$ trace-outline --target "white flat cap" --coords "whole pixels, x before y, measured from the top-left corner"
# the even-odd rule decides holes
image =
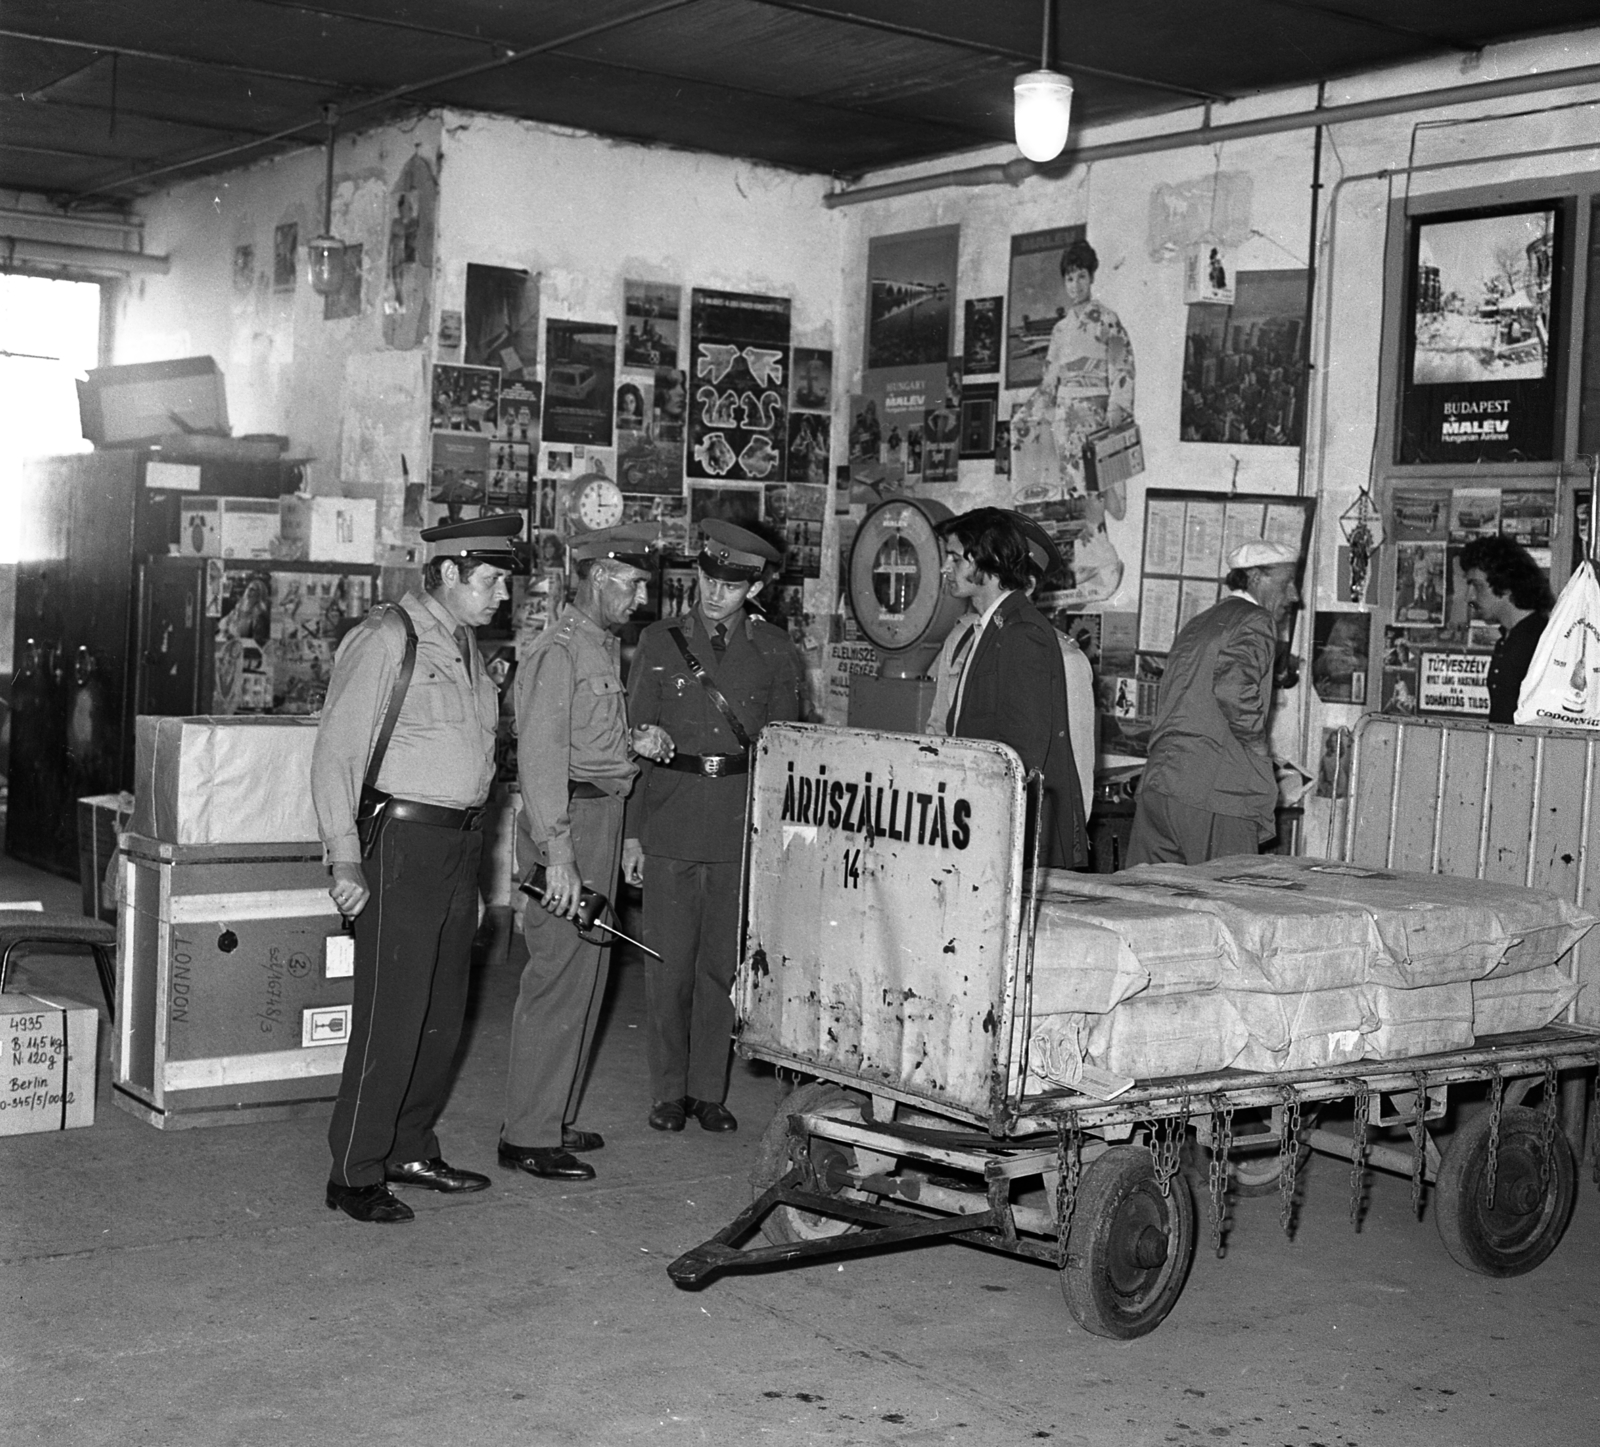
[[[1238,546],[1228,557],[1227,561],[1229,569],[1248,569],[1298,563],[1299,551],[1290,545],[1263,540],[1254,540]]]

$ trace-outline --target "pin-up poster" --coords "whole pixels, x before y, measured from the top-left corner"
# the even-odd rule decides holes
[[[1544,461],[1553,457],[1560,348],[1562,208],[1550,202],[1426,217],[1412,221],[1408,322],[1401,361],[1402,395],[1397,460],[1402,463],[1474,463],[1497,460]]]
[[[623,370],[618,386],[616,411],[618,480],[625,493],[681,496],[683,483],[683,390],[680,372],[666,368],[647,370]]]
[[[950,358],[953,336],[953,311],[959,248],[959,227],[947,226],[869,239],[866,360],[868,369],[909,366],[943,362]]]
[[[790,349],[790,302],[788,298],[698,289],[692,291],[690,396],[687,476],[726,482],[781,480],[786,475],[787,419]]]
[[[617,331],[614,325],[583,321],[550,319],[547,324],[543,438],[546,442],[582,444],[609,447],[612,443]]]

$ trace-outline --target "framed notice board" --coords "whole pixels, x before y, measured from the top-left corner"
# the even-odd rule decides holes
[[[1309,497],[1151,488],[1146,490],[1138,620],[1135,634],[1115,650],[1102,641],[1099,705],[1103,715],[1103,749],[1140,756],[1146,752],[1164,661],[1178,632],[1194,617],[1214,605],[1225,593],[1226,557],[1245,541],[1265,539],[1296,547],[1304,564],[1310,544],[1316,502]]]

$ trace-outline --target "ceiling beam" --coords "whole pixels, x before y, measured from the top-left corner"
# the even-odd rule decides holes
[[[151,50],[139,47],[23,31],[0,27],[0,37],[95,52],[97,58],[115,55],[191,68],[208,69],[275,80],[325,89],[331,85],[338,85],[347,92],[370,93],[369,88],[351,86],[322,77],[286,72],[220,59]]]
[[[115,106],[81,101],[67,101],[44,95],[35,90],[21,100],[24,105],[35,105],[58,111],[70,111],[98,115],[114,116],[117,120],[130,119],[194,131],[202,131],[247,138],[265,139],[268,133],[245,126],[215,123],[210,121],[141,110],[133,110],[119,103]]]
[[[596,56],[568,51],[558,51],[552,53],[575,62],[710,90],[808,108],[837,115],[858,117],[876,122],[900,122],[910,125],[942,125],[949,131],[969,136],[985,143],[1007,140],[1010,133],[1009,125],[992,130],[982,130],[941,117],[925,115],[898,116],[884,110],[817,100],[807,96],[790,96],[733,85],[725,81],[680,75],[668,71],[644,68]]]
[[[1448,36],[1400,24],[1393,21],[1346,10],[1312,0],[1259,0],[1265,5],[1318,15],[1347,24],[1422,41],[1467,54],[1479,54],[1485,47]]]
[[[348,11],[329,5],[312,3],[308,0],[251,0],[251,3],[305,13],[342,22],[408,32],[484,46],[501,54],[511,48],[507,42],[496,38],[407,20],[396,16],[382,16]]]
[[[1032,52],[1024,52],[952,35],[796,0],[750,0],[756,4],[838,23],[931,42],[1028,65],[1030,69],[1038,69],[1038,56]],[[1125,84],[1165,91],[1191,100],[1228,101],[1237,98],[1227,93],[1097,67],[1068,60],[1059,60],[1062,70],[1076,74],[1091,75]]]
[[[398,86],[374,95],[364,95],[353,103],[340,103],[341,116],[381,107],[388,108],[415,95],[462,79],[513,65],[520,61],[653,16],[694,4],[699,0],[657,0],[653,4],[536,45],[519,49],[486,61],[454,69],[442,75]],[[79,193],[79,199],[116,195],[130,187],[147,185],[152,179],[209,166],[251,150],[327,126],[326,118],[319,112],[317,116],[270,134],[258,142],[249,142],[204,153],[127,176],[108,177]]]

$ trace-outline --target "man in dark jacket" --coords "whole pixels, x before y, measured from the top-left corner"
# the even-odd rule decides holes
[[[1179,632],[1168,655],[1127,855],[1127,864],[1168,862],[1192,864],[1231,854],[1252,853],[1275,834],[1276,778],[1267,739],[1278,629],[1297,600],[1298,551],[1291,546],[1260,540],[1242,544],[1228,557],[1227,597],[1193,619]]]
[[[944,546],[943,581],[950,595],[965,599],[980,619],[969,635],[946,724],[947,736],[992,739],[1014,748],[1027,771],[1041,770],[1044,780],[1043,818],[1030,822],[1042,831],[1041,858],[1047,866],[1080,867],[1087,859],[1085,817],[1078,771],[1069,734],[1067,688],[1056,631],[1028,598],[1029,554],[1027,540],[1014,521],[999,509],[983,507],[942,523],[939,530]]]
[[[1463,547],[1460,558],[1470,606],[1476,615],[1499,625],[1502,634],[1494,649],[1486,681],[1490,699],[1488,722],[1513,724],[1520,690],[1554,603],[1546,575],[1526,550],[1510,538],[1495,536],[1473,539]]]

